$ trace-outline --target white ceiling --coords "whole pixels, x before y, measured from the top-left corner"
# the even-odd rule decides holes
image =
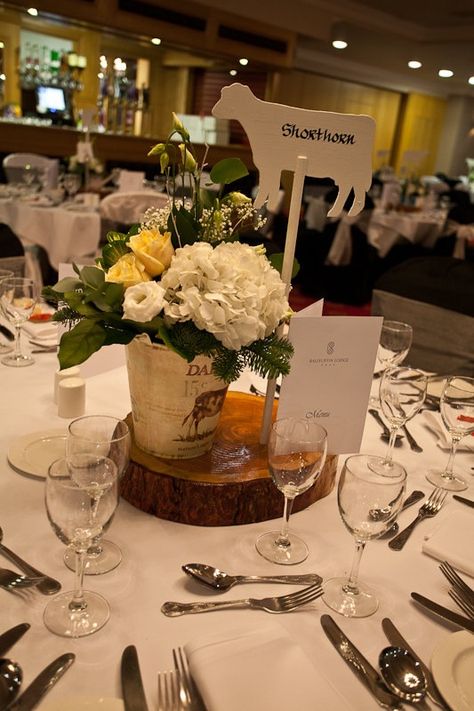
[[[299,34],[294,65],[298,68],[405,91],[418,91],[445,96],[452,94],[464,94],[474,98],[474,87],[466,82],[474,73],[474,0],[258,0],[238,0],[239,15],[291,30]],[[331,33],[333,26],[340,22],[346,27],[349,46],[344,50],[334,50],[331,45]],[[224,9],[222,0],[199,0],[199,4]],[[452,69],[455,75],[449,79],[438,78],[437,73],[440,68]],[[424,66],[417,70],[408,69],[407,62],[411,59],[419,59]],[[224,8],[235,14],[236,4]]]

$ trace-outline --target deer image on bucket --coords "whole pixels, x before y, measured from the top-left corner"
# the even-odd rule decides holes
[[[186,436],[186,440],[195,440],[212,433],[216,429],[216,425],[211,432],[199,434],[198,429],[200,422],[206,418],[209,418],[219,414],[222,408],[227,391],[227,387],[218,390],[201,393],[195,400],[195,403],[193,408],[183,421],[183,427],[189,420],[188,432]],[[194,426],[194,435],[190,434]]]
[[[160,458],[185,459],[200,456],[211,448],[227,390],[224,382],[212,374],[212,360],[202,355],[189,363],[166,347],[151,343],[147,337],[138,336],[126,346],[127,364],[132,410],[134,443],[142,450]]]

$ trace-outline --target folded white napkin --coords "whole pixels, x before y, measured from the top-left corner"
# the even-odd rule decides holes
[[[474,578],[474,559],[472,553],[472,543],[474,539],[474,512],[459,510],[448,515],[433,532],[427,537],[422,545],[423,552],[439,560],[448,562],[458,570]]]
[[[425,411],[421,413],[423,420],[423,424],[438,437],[437,445],[444,450],[451,450],[451,438],[448,432],[444,426],[442,420],[440,413],[431,411]],[[460,442],[458,446],[458,451],[474,451],[474,435],[466,435]]]
[[[23,324],[22,329],[27,335],[30,338],[39,341],[46,346],[57,344],[59,336],[58,329],[58,324],[50,321],[46,323],[28,321]]]
[[[239,627],[188,643],[185,647],[191,673],[199,689],[208,711],[260,711],[267,709],[273,711],[287,711],[293,709],[300,711],[315,711],[315,698],[319,709],[329,709],[334,706],[342,708],[346,707],[340,693],[329,684],[299,646],[278,623],[257,627]]]

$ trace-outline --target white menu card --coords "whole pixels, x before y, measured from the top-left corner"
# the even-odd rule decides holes
[[[278,418],[289,417],[314,418],[328,431],[328,452],[335,454],[358,452],[360,448],[383,317],[366,317],[322,316],[322,299],[292,316],[288,336],[294,348],[290,374],[283,379],[278,406]]]

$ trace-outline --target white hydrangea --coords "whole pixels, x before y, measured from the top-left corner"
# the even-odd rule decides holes
[[[270,334],[288,313],[289,307],[285,293],[286,289],[278,273],[259,250],[238,242],[221,243],[214,248],[209,243],[197,242],[177,250],[166,273],[162,277],[161,284],[166,290],[165,316],[170,323],[192,320],[197,328],[210,332],[227,348],[236,350]]]

